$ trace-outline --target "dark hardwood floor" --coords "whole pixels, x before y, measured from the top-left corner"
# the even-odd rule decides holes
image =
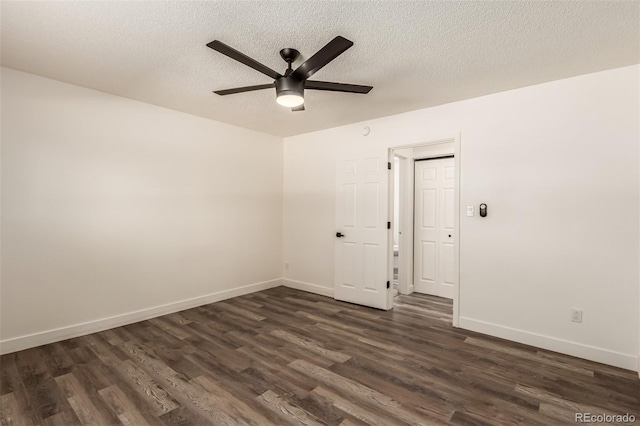
[[[574,424],[574,412],[640,415],[640,383],[636,373],[452,328],[450,301],[422,295],[399,296],[394,311],[378,311],[287,288],[280,287],[111,330],[2,356],[1,360],[1,425],[167,425],[306,424],[357,425],[432,424],[489,425],[506,424],[547,425]]]

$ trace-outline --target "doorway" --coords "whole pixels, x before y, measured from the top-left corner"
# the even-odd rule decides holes
[[[390,190],[390,214],[393,226],[390,234],[389,253],[395,295],[407,295],[415,292],[453,299],[453,325],[457,327],[459,307],[459,192],[460,160],[459,137],[454,137],[405,146],[391,148],[388,153],[392,167]]]

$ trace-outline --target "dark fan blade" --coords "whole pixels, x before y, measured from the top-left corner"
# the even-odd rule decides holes
[[[370,92],[373,87],[369,86],[349,84],[330,82],[307,80],[305,83],[305,89],[310,89],[330,91],[345,92],[353,93],[366,94]]]
[[[301,80],[305,80],[312,76],[316,72],[345,51],[353,45],[354,43],[340,36],[338,36],[331,41],[305,62],[292,73],[293,76]]]
[[[304,111],[305,109],[304,104],[301,105],[296,107],[292,107],[291,110],[294,111]]]
[[[207,44],[207,46],[225,55],[250,67],[274,79],[274,80],[282,76],[275,71],[238,51],[223,43],[217,40],[215,40]]]
[[[266,84],[250,86],[235,88],[215,91],[213,92],[219,95],[227,95],[239,93],[259,90],[272,88],[276,87],[274,83],[269,83],[271,84]]]

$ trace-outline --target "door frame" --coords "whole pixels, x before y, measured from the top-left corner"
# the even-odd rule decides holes
[[[460,133],[453,136],[439,138],[410,144],[393,146],[388,149],[389,161],[393,164],[396,150],[438,145],[446,143],[453,143],[453,149],[455,173],[454,180],[454,242],[455,246],[454,255],[454,273],[453,310],[452,323],[454,327],[458,327],[459,321],[460,289],[460,194],[461,158]],[[413,264],[414,220],[405,220],[400,221],[403,240],[400,250],[404,249],[404,254],[400,267],[406,267],[404,277],[408,280],[401,284],[399,274],[399,291],[401,287],[409,292],[413,275]],[[395,221],[400,219],[394,217],[394,208],[393,204],[395,187],[394,174],[390,172],[390,178],[388,203],[389,207],[388,213],[390,218]],[[388,231],[388,264],[393,265],[393,229]],[[410,196],[411,201],[401,206],[400,216],[410,203],[412,218],[414,211],[414,196]],[[393,281],[393,266],[389,270],[389,280]],[[414,189],[413,179],[411,179],[411,194]],[[413,171],[413,161],[410,167]],[[393,298],[390,292],[389,297]],[[401,169],[401,179],[403,174]],[[406,254],[410,252],[410,257]]]
[[[414,221],[413,204],[414,181],[413,177],[414,163],[413,159],[395,152],[392,155],[399,158],[399,178],[400,182],[399,187],[400,218],[391,217],[392,223],[398,220],[399,230],[401,234],[399,243],[398,276],[398,290],[399,294],[407,295],[413,293],[414,289],[412,280],[413,274],[412,266],[413,262],[407,259],[406,253],[412,252],[413,236],[406,237],[405,232],[408,228],[404,225]],[[393,174],[391,183],[394,187],[392,191],[395,196],[395,173]],[[393,201],[395,204],[395,197]]]

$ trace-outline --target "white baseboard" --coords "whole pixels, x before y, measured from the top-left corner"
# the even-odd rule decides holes
[[[329,297],[334,297],[334,289],[309,283],[287,279],[282,279],[282,284],[283,286],[300,290]]]
[[[638,371],[639,367],[639,361],[638,357],[628,354],[621,353],[579,343],[530,332],[504,326],[482,321],[464,317],[460,317],[458,326],[461,328],[521,343],[552,351],[561,353],[633,371]]]
[[[232,289],[209,294],[124,314],[59,328],[0,341],[0,354],[5,354],[43,345],[134,323],[156,317],[180,311],[255,292],[268,289],[282,285],[281,278],[268,281],[256,283]]]

